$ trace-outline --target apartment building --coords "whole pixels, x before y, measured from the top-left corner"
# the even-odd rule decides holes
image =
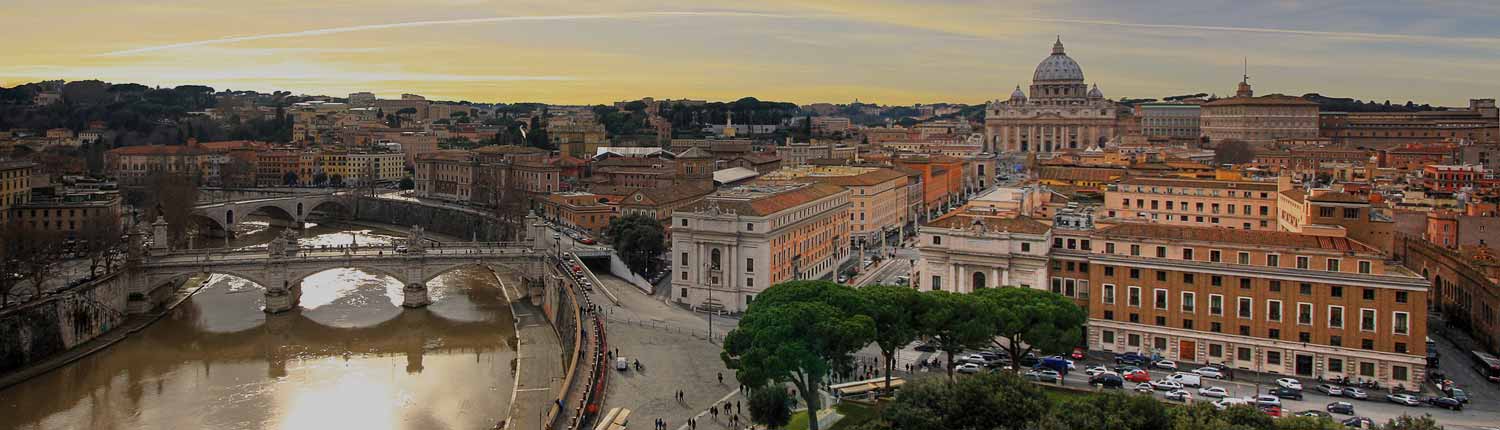
[[[198,178],[203,175],[211,159],[211,153],[198,147],[197,141],[189,141],[188,145],[154,145],[132,146],[111,149],[105,153],[105,163],[108,169],[121,184],[134,186],[145,185],[153,174],[178,174]]]
[[[611,196],[582,192],[561,192],[543,195],[538,201],[543,215],[546,219],[589,232],[594,235],[600,235],[610,222],[621,215],[618,196]]]
[[[99,222],[120,223],[122,214],[121,206],[122,201],[118,190],[78,190],[59,187],[56,191],[36,195],[31,199],[14,206],[10,211],[15,221],[25,223],[32,228],[59,234],[62,239],[77,239],[91,222]]]
[[[880,244],[882,235],[898,231],[907,221],[907,203],[906,175],[895,170],[882,168],[843,166],[799,166],[780,169],[760,177],[756,183],[774,183],[794,181],[815,181],[843,187],[850,191],[850,213],[851,241],[862,241],[866,244]]]
[[[838,186],[821,183],[738,186],[720,190],[673,214],[671,247],[673,256],[672,297],[674,301],[699,309],[743,312],[756,295],[772,285],[791,280],[831,278],[850,257],[848,212],[850,205],[850,192]]]
[[[936,290],[969,293],[979,289],[1009,286],[1018,286],[1026,288],[1045,288],[1048,277],[1047,264],[1051,232],[1047,225],[1028,217],[999,217],[970,213],[957,213],[943,216],[918,228],[919,258],[914,267],[912,284],[921,291]]]
[[[469,201],[475,195],[474,178],[475,163],[473,153],[461,150],[440,150],[417,155],[415,187],[416,194],[420,197],[433,198],[454,201]]]
[[[1385,385],[1417,386],[1425,377],[1425,343],[1428,290],[1426,280],[1407,269],[1388,263],[1380,251],[1351,239],[1282,232],[1128,223],[1090,232],[1074,241],[1053,236],[1052,264],[1072,264],[1089,285],[1087,338],[1090,349],[1097,351],[1154,353],[1182,362],[1223,363],[1232,368],[1312,378],[1345,377],[1376,380]]]
[[[1180,226],[1215,227],[1262,231],[1276,231],[1278,188],[1276,183],[1260,182],[1160,178],[1127,178],[1105,193],[1104,213],[1106,217],[1126,222],[1138,222]]]
[[[28,161],[10,160],[0,160],[0,226],[11,221],[10,209],[31,200],[31,178],[36,168],[36,164]]]

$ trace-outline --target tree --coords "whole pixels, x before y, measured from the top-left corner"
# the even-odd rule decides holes
[[[328,180],[328,176],[324,173],[320,171],[313,174],[313,186],[322,186],[326,184]]]
[[[83,248],[90,261],[90,277],[98,274],[98,269],[101,265],[105,266],[106,273],[112,269],[111,254],[121,240],[121,236],[123,232],[119,217],[109,212],[99,212],[84,219],[78,236],[83,242]]]
[[[790,422],[791,410],[789,404],[792,400],[783,386],[772,386],[755,390],[751,393],[749,401],[749,411],[752,422],[762,424],[772,429],[777,429],[785,426]]]
[[[1282,418],[1276,421],[1275,430],[1346,430],[1349,428],[1329,418],[1308,417],[1293,416]]]
[[[664,234],[660,223],[653,217],[640,214],[631,214],[611,220],[604,232],[606,237],[629,269],[635,273],[648,273],[653,258],[667,251]]]
[[[1215,149],[1214,162],[1217,164],[1239,164],[1249,162],[1253,160],[1256,154],[1253,148],[1247,143],[1241,140],[1235,139],[1227,139],[1217,143]]]
[[[399,185],[400,189],[405,190],[410,190],[414,189],[415,184],[413,178],[409,177],[404,177],[400,180]]]
[[[1430,414],[1424,414],[1420,417],[1415,417],[1404,414],[1402,416],[1389,420],[1387,424],[1383,427],[1383,430],[1441,430],[1444,428],[1436,422]]]
[[[1082,335],[1082,327],[1087,318],[1083,310],[1070,300],[1058,294],[1043,290],[1007,287],[982,289],[974,293],[988,314],[993,342],[999,347],[1006,349],[1012,359],[1018,361],[1034,349],[1054,353],[1064,353],[1079,343]],[[1019,366],[1013,366],[1013,371],[1019,371]]]
[[[936,349],[945,353],[947,358],[945,366],[949,379],[953,378],[954,355],[963,351],[982,347],[988,345],[993,335],[992,323],[983,306],[974,295],[952,293],[941,290],[922,292],[921,312],[917,317],[920,334],[929,338]]]
[[[152,213],[148,220],[154,220],[158,215],[168,223],[168,231],[170,239],[173,244],[185,243],[187,236],[187,228],[192,222],[192,210],[198,199],[199,189],[196,179],[184,173],[156,173],[146,181],[149,185],[145,191],[146,200],[143,207],[151,208]]]
[[[892,429],[965,429],[1010,430],[1032,429],[1050,409],[1050,401],[1040,386],[1026,382],[1016,375],[987,373],[954,381],[928,379],[905,385],[896,398],[882,413],[882,418],[887,421]]]
[[[283,176],[283,184],[287,186],[295,186],[299,184],[299,179],[297,173],[293,171],[286,171]]]
[[[328,181],[331,187],[344,187],[344,178],[342,174],[336,174],[329,176]]]
[[[1052,410],[1039,426],[1041,430],[1153,430],[1170,428],[1173,419],[1166,407],[1153,397],[1114,393],[1102,394],[1076,397],[1064,401]]]
[[[32,224],[19,221],[13,221],[0,228],[0,261],[3,261],[4,270],[0,274],[3,278],[0,282],[0,294],[5,295],[0,301],[0,307],[8,303],[12,293],[22,280],[29,281],[33,292],[31,299],[40,298],[47,282],[51,280],[61,259],[57,254],[62,249],[62,238],[60,234]]]
[[[917,339],[919,333],[918,320],[923,302],[920,292],[912,288],[890,285],[876,285],[863,288],[859,290],[868,305],[865,312],[874,320],[876,336],[874,340],[879,348],[884,359],[886,391],[890,391],[891,375],[894,369],[895,353]]]
[[[530,199],[524,190],[520,189],[515,178],[503,177],[504,169],[488,169],[489,172],[481,174],[488,176],[482,179],[488,182],[489,199],[488,203],[496,220],[502,240],[517,240],[524,226],[525,218],[530,211]]]
[[[834,371],[852,371],[852,354],[867,345],[874,338],[874,323],[869,317],[860,313],[865,307],[862,297],[850,287],[826,281],[793,281],[772,286],[757,296],[743,316],[738,326],[725,337],[721,358],[728,367],[736,370],[737,379],[747,386],[760,388],[772,383],[793,383],[813,417],[820,408],[821,398],[818,389],[823,380]],[[808,421],[810,430],[819,429],[815,418]]]

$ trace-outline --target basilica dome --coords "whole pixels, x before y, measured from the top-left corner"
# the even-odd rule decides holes
[[[1085,79],[1080,66],[1075,61],[1065,54],[1063,46],[1059,39],[1055,44],[1051,55],[1045,59],[1036,67],[1033,78],[1033,82],[1052,81],[1075,81],[1080,83]]]

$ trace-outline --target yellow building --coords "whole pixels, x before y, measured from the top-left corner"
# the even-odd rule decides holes
[[[843,187],[850,192],[850,239],[868,246],[882,243],[882,235],[890,235],[900,231],[907,220],[908,193],[906,191],[907,175],[891,169],[847,166],[797,166],[782,168],[762,176],[757,182],[768,183],[811,180]]]
[[[1278,184],[1268,182],[1226,181],[1164,178],[1130,178],[1120,182],[1105,194],[1105,216],[1120,221],[1202,227],[1221,227],[1246,230],[1277,231]]]
[[[30,179],[36,166],[34,163],[23,161],[0,160],[0,226],[10,221],[11,208],[29,201],[31,193]]]

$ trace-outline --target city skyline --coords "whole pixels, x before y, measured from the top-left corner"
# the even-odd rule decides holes
[[[1483,61],[1500,53],[1500,34],[1473,32],[1500,12],[1496,4],[1456,2],[1416,5],[1387,2],[1279,2],[1250,6],[1212,2],[1165,2],[1145,8],[1090,1],[977,3],[948,2],[907,5],[896,2],[703,2],[689,9],[667,2],[568,2],[452,0],[415,7],[401,2],[207,2],[116,5],[69,0],[19,3],[0,22],[13,29],[9,63],[0,67],[0,86],[52,79],[91,79],[159,85],[202,84],[221,89],[279,90],[337,96],[362,90],[393,98],[408,92],[449,100],[593,104],[644,97],[731,100],[744,96],[801,103],[864,101],[886,104],[951,102],[973,104],[1004,97],[1017,85],[1025,86],[1057,35],[1108,98],[1161,96],[1200,92],[1229,96],[1248,56],[1251,80],[1259,94],[1316,92],[1335,97],[1454,106],[1500,92],[1500,83],[1485,79],[1500,70],[1500,63]],[[92,30],[57,33],[56,27]]]

